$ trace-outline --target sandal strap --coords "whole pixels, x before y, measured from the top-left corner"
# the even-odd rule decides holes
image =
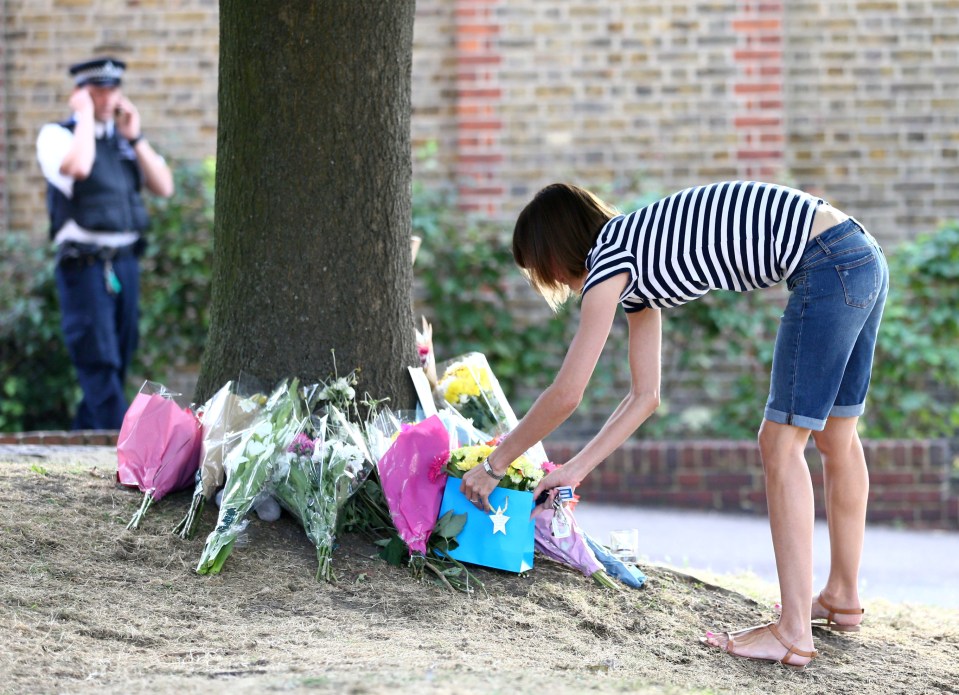
[[[732,653],[735,647],[733,638],[731,632],[727,631],[723,633],[726,637],[727,641],[725,646],[724,651],[728,653]]]
[[[785,640],[774,623],[771,623],[764,627],[779,641],[781,645],[787,649],[787,653],[778,661],[785,665],[791,665],[786,662],[790,655],[794,654],[801,657],[811,659],[819,656],[816,650],[807,651],[799,649]]]
[[[864,608],[851,609],[835,608],[823,599],[822,594],[820,594],[816,599],[819,604],[829,612],[829,616],[826,621],[835,622],[832,617],[837,614],[852,615],[860,615],[864,614]]]

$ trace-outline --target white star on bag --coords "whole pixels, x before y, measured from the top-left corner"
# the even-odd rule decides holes
[[[509,499],[507,496],[504,506],[495,508],[495,512],[488,515],[493,524],[493,534],[500,532],[506,535],[506,523],[511,519],[504,514],[508,507]]]

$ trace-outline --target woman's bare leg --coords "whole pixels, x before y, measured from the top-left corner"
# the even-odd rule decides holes
[[[859,607],[858,580],[862,552],[869,485],[868,473],[863,448],[857,431],[858,417],[845,418],[829,418],[824,431],[812,433],[823,462],[826,510],[830,544],[830,573],[822,592],[823,598],[835,608],[854,609]],[[861,621],[861,615],[834,615],[834,620],[840,624],[855,625]],[[828,612],[814,600],[812,608],[812,617],[826,617]]]
[[[805,651],[812,651],[813,645],[809,596],[812,591],[812,547],[814,516],[814,501],[811,479],[803,451],[811,431],[807,429],[764,421],[759,436],[760,449],[765,472],[767,502],[783,607],[778,626],[780,632],[786,641]],[[763,630],[748,630],[733,634],[735,653],[744,656],[779,660],[786,651],[770,632]],[[725,635],[711,635],[707,640],[715,646],[724,647],[726,643]],[[791,656],[787,663],[801,665],[807,662],[806,658]]]

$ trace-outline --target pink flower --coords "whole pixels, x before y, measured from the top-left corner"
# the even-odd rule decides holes
[[[560,467],[555,463],[548,461],[546,461],[541,464],[541,469],[547,474],[548,474]]]
[[[437,457],[432,462],[428,471],[428,478],[431,483],[436,483],[442,476],[446,475],[443,471],[449,457],[447,453],[443,455]]]
[[[314,449],[315,443],[309,436],[302,432],[297,435],[289,446],[287,451],[293,453],[298,456],[308,456],[312,455]]]

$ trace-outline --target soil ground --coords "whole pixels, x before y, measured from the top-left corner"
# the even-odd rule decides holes
[[[650,581],[644,590],[607,591],[571,570],[538,557],[535,569],[524,576],[476,569],[487,593],[455,594],[376,559],[376,547],[360,536],[344,536],[334,554],[337,584],[315,582],[315,552],[299,527],[286,515],[272,525],[253,520],[247,545],[236,549],[219,577],[198,576],[194,571],[206,535],[215,522],[215,508],[207,509],[197,539],[183,542],[169,532],[186,510],[190,492],[176,493],[155,504],[138,532],[124,529],[140,502],[140,494],[114,485],[115,464],[107,451],[70,455],[16,456],[8,448],[0,457],[0,693],[356,693],[508,693],[525,692],[742,693],[959,693],[959,611],[869,602],[863,630],[857,634],[815,633],[820,657],[802,673],[778,665],[734,659],[700,644],[697,638],[708,630],[770,621],[775,589],[734,578],[701,579],[663,567],[643,567]]]

